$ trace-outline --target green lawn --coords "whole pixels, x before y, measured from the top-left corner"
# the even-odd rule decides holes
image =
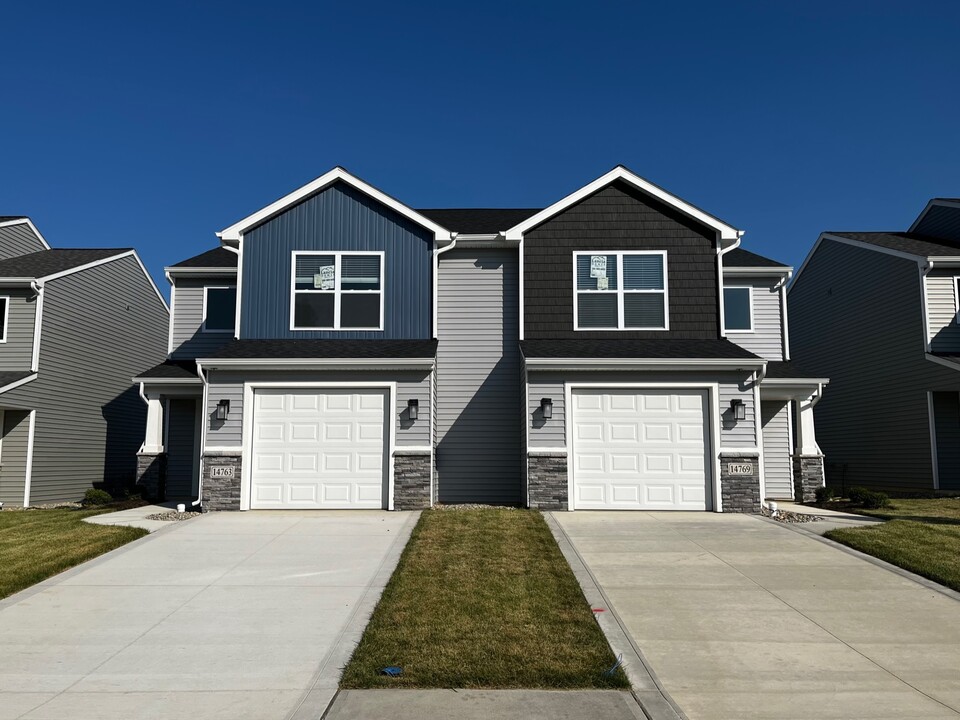
[[[109,527],[82,522],[83,518],[109,511],[113,508],[101,509],[54,509],[0,512],[0,598],[6,597],[71,567],[147,534],[144,529],[125,527]]]
[[[956,590],[960,592],[960,498],[940,498],[936,499],[892,499],[890,507],[873,510],[856,510],[862,514],[883,518],[889,521],[880,526],[834,530],[826,533],[827,537],[874,556]]]
[[[521,510],[480,509],[424,512],[340,683],[345,688],[629,688],[625,674],[619,669],[610,676],[604,674],[616,661],[572,573],[539,512]],[[383,676],[378,671],[389,664],[403,667],[403,674],[395,679]]]

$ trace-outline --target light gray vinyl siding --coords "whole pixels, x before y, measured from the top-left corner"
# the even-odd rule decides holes
[[[47,249],[26,222],[0,227],[0,260],[3,260]]]
[[[960,275],[960,271],[939,270],[934,268],[926,278],[929,335],[932,352],[960,352],[960,325],[957,320],[956,276]]]
[[[166,354],[169,314],[134,257],[128,256],[51,281],[46,284],[42,322],[38,380],[0,395],[0,403],[36,409],[31,504],[78,500],[93,483],[133,485],[137,451],[144,438],[145,406],[130,379],[137,373],[162,361]]]
[[[951,240],[960,241],[960,207],[942,206],[932,206],[919,224],[914,228],[914,232]]]
[[[0,288],[0,297],[8,297],[10,303],[7,327],[6,342],[0,343],[0,371],[25,371],[31,369],[34,337],[34,328],[37,300],[35,293],[27,288]]]
[[[566,417],[564,383],[583,384],[645,384],[696,383],[709,384],[718,383],[718,395],[720,415],[720,442],[722,448],[753,449],[757,448],[754,407],[754,395],[748,374],[727,372],[712,374],[702,373],[626,372],[579,372],[529,371],[529,377],[527,422],[528,446],[533,448],[566,447],[565,431]],[[737,397],[745,403],[746,419],[738,422],[731,420],[730,401]],[[539,410],[542,397],[550,397],[553,401],[553,419],[544,421]]]
[[[960,490],[960,394],[953,392],[934,392],[932,396],[935,421],[939,490],[954,491]]]
[[[165,444],[167,454],[165,500],[192,499],[197,498],[198,460],[199,455],[195,444],[196,434],[197,398],[170,398],[167,407],[167,436]]]
[[[776,401],[761,401],[761,422],[764,458],[763,462],[766,497],[780,499],[794,499],[792,472],[790,422],[790,413],[791,405],[789,401],[778,400]]]
[[[295,383],[396,383],[397,391],[394,419],[397,447],[430,447],[430,371],[344,371],[312,372],[258,371],[246,372],[213,370],[209,376],[208,403],[204,420],[206,427],[205,447],[241,447],[244,410],[244,382]],[[216,421],[215,416],[216,405],[222,399],[230,400],[230,411],[226,421]],[[408,399],[417,399],[419,403],[419,416],[417,421],[407,420],[406,412]]]
[[[204,287],[217,287],[236,286],[235,277],[211,277],[209,278],[177,278],[171,290],[173,305],[172,330],[172,358],[187,358],[208,357],[221,347],[233,339],[233,332],[204,332],[202,328],[204,318],[203,309]]]
[[[933,484],[927,391],[960,391],[960,373],[926,360],[920,277],[917,262],[824,239],[789,292],[792,356],[803,369],[831,380],[815,410],[818,443],[825,455],[827,484],[841,490],[857,485],[897,492],[932,490]]]
[[[24,489],[26,473],[29,430],[29,412],[10,409],[6,409],[3,417],[2,440],[0,447],[0,501],[9,506],[22,506],[24,497]]]
[[[518,302],[519,285],[518,255],[515,250],[487,249],[459,249],[440,255],[438,285],[438,323],[437,386],[438,417],[437,478],[440,502],[520,503],[522,499],[520,460],[522,429],[518,421],[523,403],[517,393],[517,378],[520,371]]]
[[[753,332],[727,331],[727,338],[741,347],[767,360],[779,361],[783,359],[783,344],[781,295],[778,287],[781,277],[742,277],[724,276],[724,287],[752,287]]]

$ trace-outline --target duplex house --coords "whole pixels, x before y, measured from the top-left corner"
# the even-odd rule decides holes
[[[842,489],[857,485],[898,493],[960,492],[960,293],[960,199],[932,198],[906,232],[826,232],[821,234],[789,289],[792,337],[796,355],[808,368],[832,377],[831,390],[817,410],[823,445],[831,461],[830,484]]]
[[[173,290],[168,360],[136,376],[149,407],[146,437],[138,460],[141,482],[149,493],[188,500],[209,510],[275,508],[420,508],[439,503],[484,502],[557,509],[671,509],[758,512],[764,497],[809,496],[822,481],[822,458],[814,435],[813,410],[826,380],[799,371],[790,361],[785,286],[792,269],[739,248],[741,231],[620,167],[543,209],[413,209],[339,167],[218,233],[220,246],[165,269]]]
[[[28,217],[4,216],[0,218],[0,503],[22,506],[78,500],[94,485],[112,490],[133,488],[136,468],[133,458],[142,439],[146,412],[129,376],[151,359],[163,359],[169,312],[165,301],[132,248],[52,249]]]

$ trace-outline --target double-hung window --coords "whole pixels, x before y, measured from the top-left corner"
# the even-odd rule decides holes
[[[574,252],[575,297],[574,316],[574,330],[668,330],[669,324],[666,251],[639,251],[635,252]]]
[[[753,332],[752,287],[747,286],[743,287],[727,287],[723,288],[724,310],[724,329],[729,332]]]
[[[383,330],[383,274],[384,256],[382,252],[293,252],[291,330]]]
[[[236,286],[213,287],[208,285],[204,288],[203,311],[203,323],[202,328],[203,332],[234,332],[235,328],[236,306]]]

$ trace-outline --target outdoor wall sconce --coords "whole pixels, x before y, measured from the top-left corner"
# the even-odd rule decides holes
[[[745,420],[745,405],[741,399],[735,398],[730,401],[730,407],[734,420],[737,421]]]
[[[553,408],[552,398],[542,398],[540,404],[540,408],[542,415],[545,420],[552,418]]]
[[[215,418],[220,421],[226,420],[230,407],[230,403],[229,399],[221,399],[216,406]]]
[[[418,399],[409,399],[407,406],[408,415],[410,420],[417,420],[419,412],[419,403]]]

